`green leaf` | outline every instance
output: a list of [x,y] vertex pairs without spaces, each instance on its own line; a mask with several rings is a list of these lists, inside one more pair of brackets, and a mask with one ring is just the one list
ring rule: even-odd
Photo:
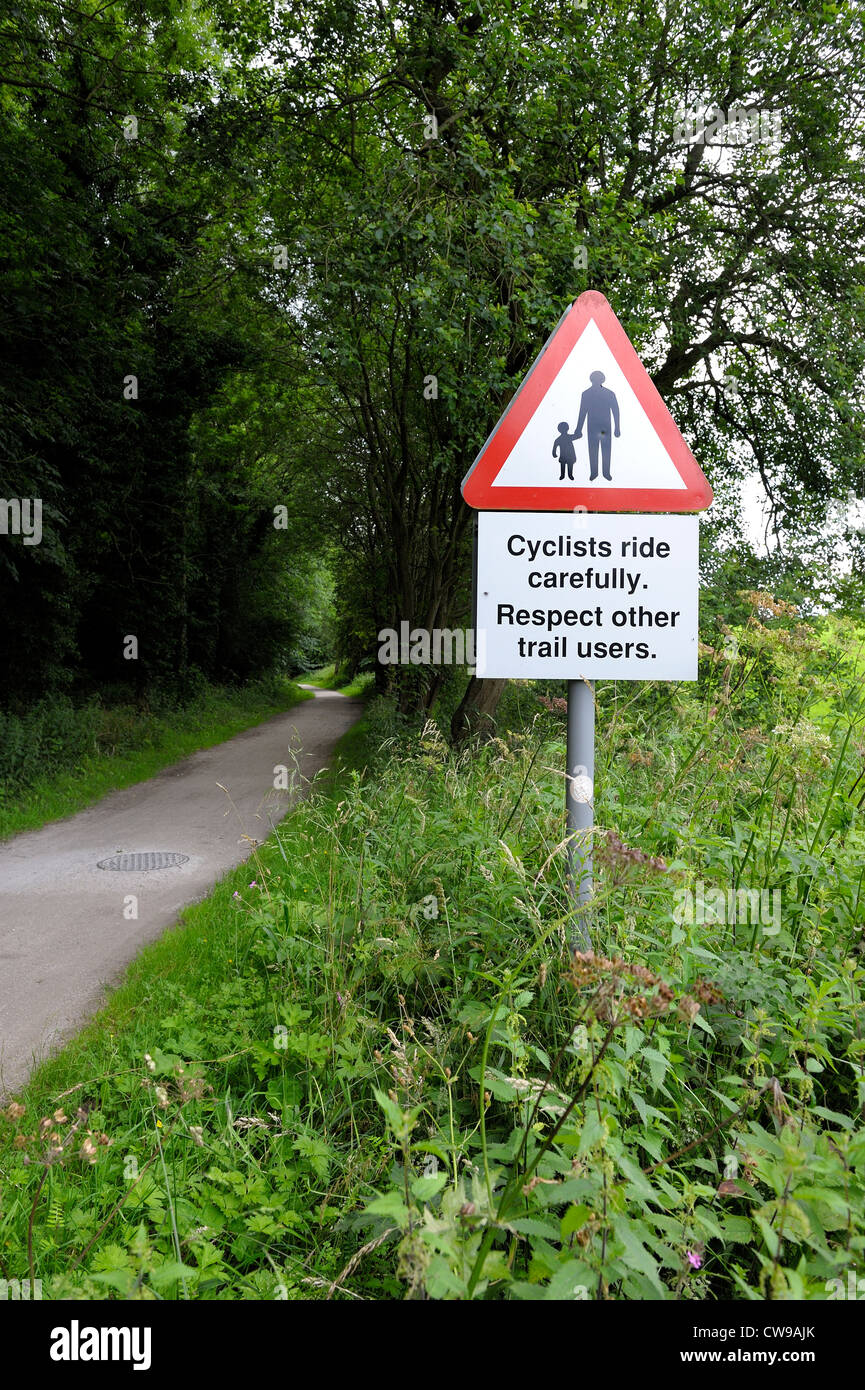
[[409,1211],[399,1193],[395,1191],[374,1198],[366,1204],[364,1211],[369,1214],[386,1217],[395,1222],[398,1226],[403,1227],[408,1224],[409,1216]]
[[640,1055],[647,1058],[653,1085],[655,1089],[659,1089],[663,1084],[668,1068],[668,1059],[654,1047],[646,1046]]
[[722,1238],[733,1243],[749,1244],[754,1238],[754,1231],[750,1220],[746,1217],[738,1215],[727,1215],[722,1222]]
[[447,1173],[438,1173],[433,1175],[417,1177],[412,1183],[411,1187],[414,1197],[421,1202],[428,1201],[444,1188],[447,1182]]
[[[488,1091],[497,1099],[507,1101],[515,1101],[520,1097],[516,1088],[499,1072],[492,1068],[487,1068],[484,1074],[484,1089]],[[475,1066],[469,1070],[469,1075],[480,1085],[482,1071],[480,1066]]]
[[560,1237],[560,1223],[552,1221],[545,1221],[532,1217],[526,1217],[508,1221],[508,1225],[520,1234],[531,1236],[538,1236],[551,1241],[557,1241]]
[[627,1263],[645,1275],[662,1296],[666,1297],[668,1291],[660,1280],[658,1263],[645,1247],[636,1234],[635,1227],[630,1218],[620,1216],[613,1219],[613,1228],[616,1236],[623,1246]]
[[198,1272],[196,1268],[188,1266],[182,1262],[168,1261],[150,1271],[148,1278],[150,1283],[157,1289],[162,1289],[185,1278],[194,1279]]
[[592,1214],[591,1210],[583,1204],[572,1204],[561,1219],[560,1230],[560,1239],[564,1242],[573,1233],[581,1229]]
[[596,1110],[589,1110],[583,1123],[580,1135],[577,1151],[578,1156],[588,1152],[596,1145],[606,1132],[603,1118],[599,1116]]

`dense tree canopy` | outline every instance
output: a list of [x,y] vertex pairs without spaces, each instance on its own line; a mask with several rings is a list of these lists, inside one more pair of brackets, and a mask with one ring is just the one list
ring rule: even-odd
[[[860,10],[805,4],[780,17],[769,5],[487,5],[299,6],[272,38],[274,93],[303,160],[304,234],[296,243],[293,268],[300,292],[292,312],[309,348],[319,402],[309,425],[330,435],[337,419],[346,469],[336,470],[329,492],[344,525],[363,517],[377,622],[402,616],[427,625],[447,615],[459,590],[467,518],[457,488],[464,471],[565,305],[588,285],[607,292],[717,488],[715,535],[737,519],[741,478],[758,469],[787,545],[814,526],[829,498],[862,489],[860,386],[863,352]],[[277,218],[297,209],[297,186],[287,177],[273,182]],[[708,134],[682,142],[683,115],[708,109]],[[746,118],[712,134],[711,110]],[[436,377],[437,400],[427,399],[429,375]]]
[[[707,576],[730,574],[722,547],[737,531],[741,480],[758,471],[788,563],[834,501],[862,495],[863,221],[861,6],[668,0],[668,4],[422,3],[150,4],[18,6],[0,30],[4,276],[3,496],[43,496],[47,523],[42,547],[2,546],[3,648],[28,654],[11,686],[35,688],[75,671],[100,680],[125,678],[122,635],[139,635],[138,680],[157,683],[188,671],[245,673],[271,662],[290,640],[306,550],[332,544],[341,648],[355,662],[374,653],[376,630],[405,620],[428,627],[469,620],[469,516],[458,483],[563,308],[587,286],[606,292],[713,483],[719,500],[704,531]],[[273,530],[273,507],[288,508],[287,530]],[[123,398],[128,376],[138,378],[138,399]]]
[[[4,244],[2,379],[3,496],[42,498],[44,543],[29,548],[6,539],[0,554],[0,644],[11,659],[5,673],[6,692],[27,695],[74,680],[183,686],[196,670],[210,677],[240,677],[268,664],[291,635],[290,564],[273,525],[272,446],[256,429],[244,430],[241,396],[215,410],[216,396],[239,374],[249,381],[272,359],[275,311],[264,300],[254,248],[260,222],[258,181],[250,172],[249,129],[231,116],[232,96],[219,72],[225,63],[203,12],[159,3],[146,6],[19,6],[3,23],[0,149]],[[123,658],[128,635],[138,639],[137,660]],[[225,426],[217,439],[211,426],[220,412]]]

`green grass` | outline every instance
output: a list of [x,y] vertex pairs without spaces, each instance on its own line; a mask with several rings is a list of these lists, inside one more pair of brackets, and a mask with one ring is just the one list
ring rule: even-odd
[[[865,710],[860,692],[833,686],[838,726],[822,732],[802,716],[827,683],[821,643],[787,625],[759,624],[745,632],[733,659],[706,658],[698,686],[599,685],[593,957],[572,958],[562,833],[563,717],[536,702],[533,716],[480,749],[450,750],[433,725],[406,731],[383,702],[370,702],[361,731],[342,744],[343,771],[289,815],[268,843],[137,961],[101,1016],[65,1052],[39,1069],[0,1129],[0,1254],[8,1277],[39,1277],[45,1298],[291,1299],[324,1297],[557,1300],[822,1300],[861,1269],[865,1238],[865,969],[865,833],[855,791]],[[725,907],[729,893],[777,894],[764,916]]]
[[313,685],[320,689],[335,690],[344,695],[350,697],[368,696],[371,692],[375,676],[371,673],[364,673],[357,676],[350,682],[345,683],[338,679],[337,669],[333,664],[318,669],[302,677],[298,678],[307,684]]
[[[120,1141],[124,1169],[141,1154],[141,1184],[131,1182],[116,1197],[137,1196],[136,1185],[153,1198],[146,1178],[158,1153],[159,1131],[165,1127],[140,1084],[141,1072],[149,1079],[144,1055],[156,1057],[156,1081],[166,1061],[166,1005],[180,1001],[194,1033],[186,1029],[182,1038],[187,1051],[194,1034],[203,1047],[191,1046],[203,1056],[214,1077],[220,1070],[219,1099],[240,1115],[258,1101],[233,1088],[233,1066],[249,1052],[244,983],[238,992],[231,986],[243,980],[250,949],[247,914],[259,894],[258,884],[279,885],[287,864],[282,838],[274,834],[216,886],[207,899],[184,910],[177,924],[140,953],[104,1006],[66,1047],[37,1066],[17,1099],[25,1104],[27,1115],[67,1109],[71,1123],[80,1104],[88,1107],[88,1129],[109,1120],[108,1092],[124,1095],[130,1104],[122,1135],[114,1130],[112,1145]],[[79,1248],[62,1287],[79,1290],[87,1297],[116,1297],[125,1262],[111,1264],[113,1245],[107,1240],[96,1245],[90,1278],[76,1272],[76,1260],[98,1227],[80,1219],[77,1205],[68,1212]],[[369,755],[364,730],[355,724],[336,745],[337,771],[320,773],[315,784],[316,801],[333,812],[342,779]],[[33,1206],[29,1194],[22,1228],[0,1227],[0,1276],[11,1279],[27,1277],[27,1262],[22,1263]],[[5,1194],[16,1204],[8,1165],[9,1149],[2,1155],[3,1127],[0,1111],[0,1213]],[[224,1132],[238,1167],[248,1162],[249,1146],[227,1121]],[[232,1281],[233,1297],[260,1298],[274,1292],[259,1281]],[[157,1254],[154,1269],[161,1297],[179,1294],[181,1279],[159,1284],[167,1265]],[[70,1173],[60,1166],[49,1173],[45,1197],[50,1221],[52,1194]],[[193,1178],[194,1169],[171,1155],[172,1184]],[[308,1290],[288,1277],[286,1297],[307,1297]],[[200,1158],[203,1152],[189,1142],[189,1125],[185,1126],[188,1159]],[[308,810],[303,805],[291,814],[302,827]],[[134,1209],[153,1213],[155,1203],[134,1201]],[[142,1138],[149,1133],[155,1142],[142,1152]],[[101,1176],[91,1169],[96,1188],[104,1192]],[[148,1262],[155,1252],[141,1249],[141,1258]],[[51,1238],[63,1237],[55,1224]],[[124,1223],[121,1203],[117,1218]]]
[[[56,762],[56,770],[41,773],[23,787],[12,781],[0,787],[0,840],[82,810],[110,792],[142,781],[193,753],[215,745],[314,696],[286,680],[275,687],[271,684],[211,690],[189,706],[161,714],[145,713],[127,705],[86,710],[92,726],[87,738],[94,751],[65,755],[62,742],[55,757],[45,754],[43,762]],[[71,765],[63,765],[67,755]]]

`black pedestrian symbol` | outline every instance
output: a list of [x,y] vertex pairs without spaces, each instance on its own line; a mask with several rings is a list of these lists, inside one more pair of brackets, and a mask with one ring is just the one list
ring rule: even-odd
[[568,422],[561,422],[558,426],[559,434],[554,442],[552,452],[554,458],[558,455],[560,463],[560,481],[564,480],[566,468],[569,480],[574,481],[573,467],[576,461],[576,455],[572,439],[578,436],[568,433]]
[[598,475],[598,454],[600,445],[603,475],[606,480],[611,481],[611,418],[616,438],[620,436],[620,423],[619,406],[615,393],[604,386],[605,374],[601,371],[593,371],[590,375],[591,386],[582,393],[579,415],[575,435],[569,438],[582,438],[583,425],[587,425],[590,481],[594,481]]

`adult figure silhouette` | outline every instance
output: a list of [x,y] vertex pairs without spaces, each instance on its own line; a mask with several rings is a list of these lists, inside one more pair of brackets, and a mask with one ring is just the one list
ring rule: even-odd
[[600,447],[603,475],[606,480],[611,481],[611,419],[616,437],[620,437],[620,421],[619,406],[615,393],[604,386],[605,374],[600,370],[590,373],[591,386],[582,393],[579,415],[574,438],[581,439],[584,423],[587,427],[588,447],[590,467],[590,482],[598,477],[598,455]]

